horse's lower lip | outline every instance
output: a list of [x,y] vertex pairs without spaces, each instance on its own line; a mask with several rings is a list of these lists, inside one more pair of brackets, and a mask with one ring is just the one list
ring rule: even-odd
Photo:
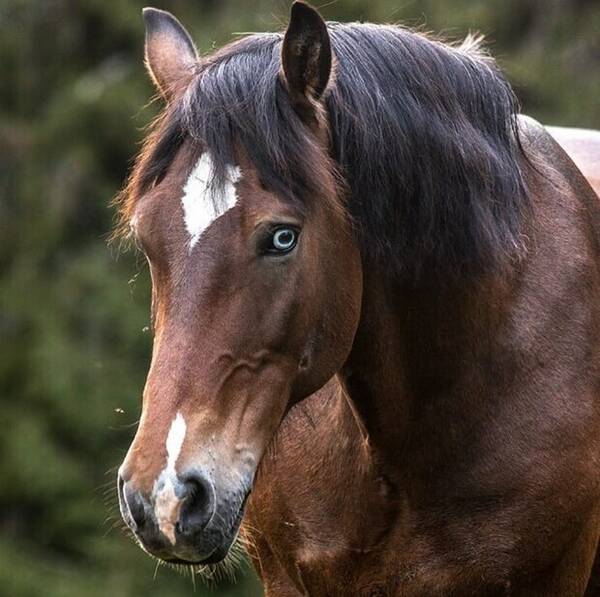
[[217,550],[215,549],[207,556],[199,560],[187,560],[176,557],[161,558],[166,562],[170,564],[187,565],[201,565],[213,563],[211,559],[213,555]]

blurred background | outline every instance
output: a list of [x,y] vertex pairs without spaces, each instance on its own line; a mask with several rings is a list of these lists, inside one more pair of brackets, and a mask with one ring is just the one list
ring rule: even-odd
[[[0,597],[176,596],[193,593],[191,580],[165,568],[158,569],[120,530],[114,496],[115,472],[135,431],[141,392],[150,355],[148,272],[140,256],[106,245],[114,216],[108,204],[122,184],[147,124],[160,107],[143,68],[142,0],[0,0]],[[328,19],[403,23],[457,38],[471,30],[482,31],[518,92],[525,112],[549,124],[600,128],[600,1],[588,0],[314,0]],[[203,53],[228,41],[234,33],[284,28],[289,10],[288,0],[156,0],[155,6],[172,11],[186,25]],[[252,571],[241,571],[238,583],[222,582],[211,592],[217,595],[261,595]],[[208,590],[199,585],[195,594],[202,595]]]

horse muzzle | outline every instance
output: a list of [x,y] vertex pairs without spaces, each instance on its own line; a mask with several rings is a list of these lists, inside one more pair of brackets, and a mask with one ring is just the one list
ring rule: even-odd
[[216,563],[225,557],[236,537],[243,515],[245,503],[251,486],[251,479],[234,488],[221,488],[218,493],[212,479],[201,470],[196,468],[177,475],[174,471],[164,471],[155,482],[151,494],[145,495],[135,488],[131,480],[126,480],[120,472],[118,478],[118,492],[120,508],[123,519],[143,548],[152,555],[168,562],[187,564],[201,564]]

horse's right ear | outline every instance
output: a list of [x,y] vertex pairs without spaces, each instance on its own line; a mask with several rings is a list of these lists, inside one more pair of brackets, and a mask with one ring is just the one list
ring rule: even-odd
[[292,100],[302,113],[309,109],[322,95],[326,88],[330,77],[332,65],[332,54],[330,40],[326,25],[324,21],[316,9],[301,1],[297,1],[292,5],[290,22],[284,37],[281,54],[283,75]]
[[192,73],[193,68],[198,62],[198,53],[190,36],[178,20],[168,12],[152,8],[143,8],[143,15],[146,33],[145,38],[145,63],[151,77],[165,100],[169,101],[183,81]]

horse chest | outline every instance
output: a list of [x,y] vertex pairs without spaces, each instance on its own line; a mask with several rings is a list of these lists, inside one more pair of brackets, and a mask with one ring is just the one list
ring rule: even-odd
[[[269,595],[336,595],[421,597],[425,595],[446,595],[460,587],[471,587],[477,595],[505,595],[512,577],[523,565],[536,569],[561,546],[549,540],[557,521],[567,529],[571,523],[566,512],[557,519],[548,518],[544,512],[555,510],[548,501],[542,509],[522,495],[522,507],[515,511],[509,504],[481,498],[458,503],[444,495],[436,496],[436,507],[417,509],[389,490],[377,472],[341,467],[339,462],[326,459],[327,449],[321,455],[316,443],[302,442],[277,446],[275,459],[257,480],[247,514],[248,525],[258,531],[253,537],[256,550],[254,555]],[[310,432],[318,434],[322,426],[330,430],[331,422],[317,416],[313,416],[317,424]],[[345,446],[359,459],[356,443]],[[575,493],[567,503],[574,504],[578,500]],[[292,427],[285,437],[293,438]]]
[[510,594],[508,577],[498,574],[486,577],[486,571],[473,559],[470,571],[459,571],[447,561],[442,554],[434,554],[430,543],[412,540],[400,541],[398,537],[392,537],[378,548],[371,551],[361,551],[330,544],[319,544],[309,539],[289,536],[287,541],[280,536],[268,538],[269,546],[259,550],[261,565],[257,568],[262,571],[267,596],[274,595],[324,597],[389,597],[393,596],[402,597],[444,596],[452,593],[459,586],[465,590],[464,594],[499,596]]
[[368,552],[346,548],[305,544],[294,551],[287,568],[293,583],[302,594],[314,596],[353,595],[360,597],[385,597],[400,594],[402,590],[400,584],[401,576],[396,573],[397,562],[391,565],[393,559],[390,554],[380,550]]

